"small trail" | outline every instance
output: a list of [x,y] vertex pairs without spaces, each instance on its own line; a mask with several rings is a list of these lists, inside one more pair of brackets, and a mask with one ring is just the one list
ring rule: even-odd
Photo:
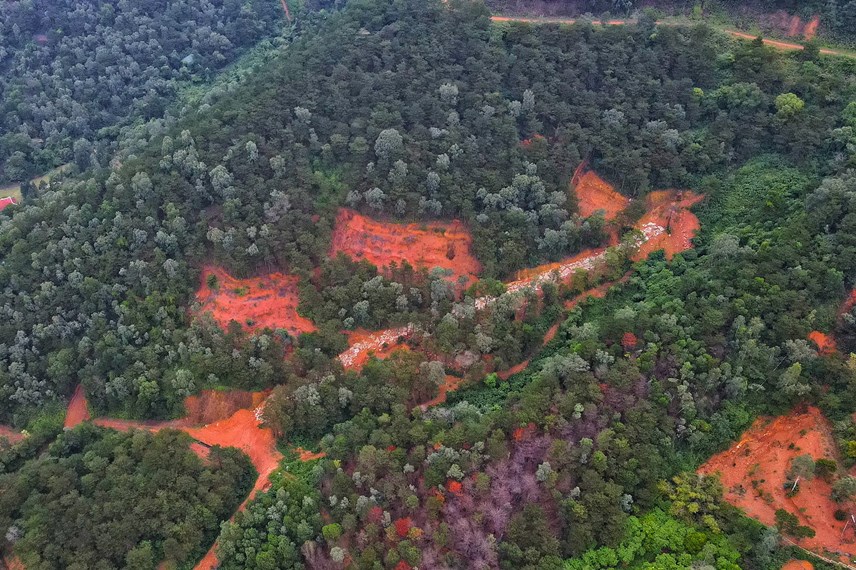
[[[522,22],[536,24],[574,24],[579,20],[571,18],[540,18],[505,16],[492,16],[491,20],[495,22]],[[805,50],[805,46],[798,43],[762,38],[763,44],[783,51]],[[737,38],[753,40],[758,36],[733,29],[707,24],[713,28]],[[819,48],[820,54],[839,56],[856,60],[856,54],[844,50],[829,48]],[[609,21],[592,20],[592,24],[615,25],[625,25],[637,23],[632,19],[607,20]],[[664,21],[657,21],[657,25],[674,26],[681,26],[686,24]]]

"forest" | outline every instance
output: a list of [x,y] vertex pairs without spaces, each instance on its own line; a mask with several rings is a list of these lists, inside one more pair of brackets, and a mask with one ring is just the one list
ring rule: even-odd
[[281,24],[281,10],[275,3],[256,1],[242,3],[234,1],[203,3],[152,0],[141,3],[113,0],[106,2],[59,0],[11,0],[0,7],[0,183],[26,181],[58,166],[72,162],[81,170],[110,161],[122,129],[139,122],[162,118],[182,85],[204,80],[261,40],[273,35]]
[[[75,169],[0,213],[0,423],[24,439],[0,443],[0,550],[31,568],[191,568],[211,546],[221,568],[741,568],[777,570],[814,537],[815,529],[784,508],[767,527],[726,501],[730,488],[698,467],[738,439],[759,418],[817,407],[842,454],[791,461],[785,482],[822,481],[843,520],[856,504],[856,422],[856,306],[846,301],[856,285],[856,61],[806,51],[778,52],[757,41],[737,41],[705,25],[659,26],[645,14],[632,25],[492,23],[489,7],[478,1],[357,0],[292,6],[293,23],[260,65],[242,71],[239,56],[284,24],[278,3],[191,5],[178,1],[60,8],[9,2],[2,34],[4,109],[5,180],[20,180],[71,160]],[[281,461],[259,494],[257,458],[208,443],[183,422],[188,399],[204,390],[263,392],[264,405],[243,410],[277,438]],[[352,256],[357,244],[342,244],[342,222],[366,218],[365,227],[410,227],[428,243],[466,227],[471,265],[451,246],[443,268],[407,261],[386,266]],[[687,250],[652,252],[641,247],[653,204],[664,196],[688,201],[701,226]],[[260,302],[265,296],[290,295],[288,308],[308,323],[299,331],[238,317],[222,323],[204,309],[224,296],[235,306]],[[617,213],[580,206],[580,168],[597,172],[628,206]],[[535,266],[583,258],[593,251],[600,261],[565,278],[515,286]],[[355,363],[341,356],[372,331],[396,330],[393,349]],[[79,384],[96,420],[63,430],[63,408]],[[181,100],[180,82],[222,81],[231,72],[242,76],[216,95]],[[133,73],[114,101],[100,82],[135,65],[152,73]],[[96,425],[101,417],[140,427],[124,433]],[[131,148],[116,133],[139,121]],[[808,338],[819,330],[835,341],[831,350]],[[44,102],[29,107],[37,84]],[[42,57],[59,62],[50,75]],[[317,452],[301,459],[296,445]],[[238,58],[238,69],[216,72]]]

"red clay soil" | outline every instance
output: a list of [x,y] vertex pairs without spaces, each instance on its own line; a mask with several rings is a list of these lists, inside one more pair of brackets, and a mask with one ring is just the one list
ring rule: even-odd
[[810,332],[808,335],[808,339],[815,343],[820,354],[826,355],[834,353],[837,349],[835,339],[829,334],[815,330]]
[[253,392],[237,390],[205,390],[196,395],[190,396],[183,401],[187,412],[184,419],[187,425],[204,425],[228,418],[241,409],[254,409],[261,405],[270,391],[258,392]]
[[529,359],[524,361],[501,372],[497,372],[497,376],[502,380],[506,380],[515,374],[521,372],[527,368],[530,363]]
[[323,452],[314,452],[306,450],[301,447],[296,447],[292,450],[298,454],[298,459],[303,462],[313,461],[319,459],[326,457],[326,454]]
[[[298,277],[277,272],[260,277],[241,279],[234,278],[220,268],[207,266],[203,270],[202,281],[195,298],[202,304],[200,313],[210,312],[217,323],[225,329],[232,320],[238,321],[245,329],[252,331],[268,327],[272,329],[281,328],[296,336],[302,333],[312,332],[317,329],[312,322],[297,313],[298,299]],[[210,274],[217,275],[218,285],[214,291],[208,286],[207,279]]]
[[414,330],[412,326],[405,326],[377,331],[356,330],[349,333],[349,348],[338,356],[339,360],[346,369],[360,370],[368,360],[371,355],[383,359],[396,350],[408,350],[408,346],[401,341],[413,334]]
[[[261,427],[260,413],[253,410],[243,409],[238,411],[229,418],[198,428],[184,428],[185,432],[195,439],[210,446],[217,445],[225,447],[236,447],[247,454],[258,472],[259,476],[248,500],[253,497],[256,491],[266,488],[269,484],[269,476],[276,468],[282,458],[281,453],[277,450],[275,437],[271,429]],[[243,508],[247,501],[238,508]]]
[[4,425],[0,425],[0,440],[5,438],[9,444],[14,444],[19,442],[23,440],[26,436],[18,430],[14,428]]
[[578,199],[578,206],[579,214],[584,217],[589,217],[599,210],[603,210],[607,221],[615,219],[619,213],[627,207],[629,200],[614,189],[611,185],[601,178],[593,170],[589,170],[577,178],[575,175],[574,189]]
[[20,559],[16,556],[11,554],[6,554],[2,560],[7,570],[26,570],[25,566]]
[[856,304],[856,289],[851,291],[851,292],[848,298],[844,301],[839,309],[838,315],[839,317],[844,314],[850,311]]
[[85,421],[90,419],[90,414],[88,410],[88,403],[85,396],[82,385],[78,385],[70,401],[68,406],[64,423],[64,427],[68,429],[72,428]]
[[381,269],[393,262],[400,265],[405,261],[417,268],[441,267],[452,271],[454,279],[465,275],[470,283],[476,279],[481,267],[478,261],[472,254],[472,237],[465,225],[457,220],[447,223],[438,222],[402,224],[377,221],[349,209],[342,208],[337,216],[329,256],[334,257],[341,252],[356,260],[364,259]]
[[420,405],[423,411],[433,406],[445,403],[448,393],[457,390],[463,380],[463,378],[450,375],[446,375],[444,382],[439,388],[439,392],[437,396],[428,401],[421,404]]
[[784,564],[781,570],[814,570],[813,564],[807,561],[801,560],[791,560]]
[[559,329],[561,323],[557,322],[549,328],[546,333],[542,342],[542,346],[547,344],[554,339]]
[[856,536],[851,526],[842,537],[843,522],[835,521],[834,513],[839,507],[830,498],[831,486],[819,477],[800,482],[799,492],[790,498],[783,487],[791,459],[807,453],[816,460],[822,458],[837,459],[837,452],[831,432],[831,425],[816,407],[809,407],[777,418],[759,418],[742,437],[739,443],[709,459],[698,471],[707,475],[719,473],[724,487],[724,498],[730,503],[743,509],[750,516],[769,526],[775,524],[775,510],[782,508],[798,517],[800,524],[814,528],[817,536],[797,541],[802,547],[820,552],[825,549],[838,554],[856,555]]
[[699,219],[688,209],[703,200],[703,195],[696,194],[690,191],[665,190],[652,192],[646,197],[647,212],[636,225],[649,238],[640,245],[637,259],[643,259],[653,252],[661,249],[665,250],[666,258],[670,259],[677,253],[688,250],[692,247],[691,240],[700,228]]

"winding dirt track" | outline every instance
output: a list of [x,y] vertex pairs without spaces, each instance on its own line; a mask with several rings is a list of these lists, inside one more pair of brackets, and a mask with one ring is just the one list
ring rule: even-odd
[[[522,22],[536,24],[575,24],[577,19],[570,18],[539,18],[508,16],[492,16],[491,20],[495,22]],[[762,39],[764,44],[779,50],[787,51],[804,50],[805,46],[797,43],[767,39]],[[711,26],[718,30],[734,37],[751,40],[756,39],[755,35],[724,27]],[[832,55],[856,59],[856,54],[842,50],[827,48],[820,48],[819,53],[826,55]],[[637,23],[631,19],[619,19],[605,21],[593,20],[593,24],[624,25]],[[657,25],[676,26],[683,24],[664,21],[657,21]]]

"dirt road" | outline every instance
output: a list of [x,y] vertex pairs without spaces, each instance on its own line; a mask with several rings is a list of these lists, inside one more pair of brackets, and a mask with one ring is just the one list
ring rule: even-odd
[[[513,21],[537,24],[555,23],[562,24],[571,24],[576,23],[577,19],[519,17],[513,16],[492,16],[491,20],[495,22],[508,22]],[[763,39],[763,44],[784,51],[802,50],[806,48],[801,44],[777,40]],[[729,35],[743,39],[756,39],[754,35],[728,28],[710,25],[716,29]],[[827,48],[820,48],[820,53],[826,55],[833,55],[856,59],[856,54],[843,50]],[[621,25],[632,24],[637,21],[630,19],[622,20],[606,20],[607,25]],[[675,26],[684,24],[666,21],[658,21],[657,25],[664,25]],[[604,22],[597,20],[592,20],[593,24],[603,24]]]

